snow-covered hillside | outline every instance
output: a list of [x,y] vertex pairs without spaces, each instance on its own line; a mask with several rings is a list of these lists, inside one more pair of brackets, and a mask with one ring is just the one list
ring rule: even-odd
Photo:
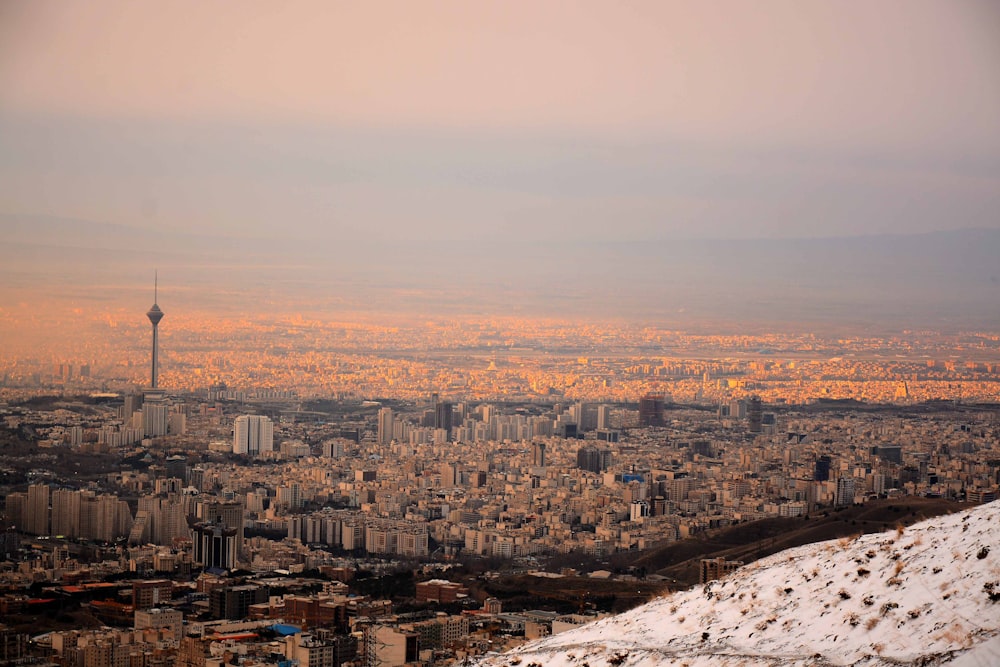
[[850,665],[951,664],[972,667],[1000,665],[1000,501],[963,512],[928,520],[904,529],[820,543],[788,550],[747,566],[725,579],[656,600],[635,610],[522,646],[506,654],[488,656],[483,664],[528,667],[649,667],[663,665]]

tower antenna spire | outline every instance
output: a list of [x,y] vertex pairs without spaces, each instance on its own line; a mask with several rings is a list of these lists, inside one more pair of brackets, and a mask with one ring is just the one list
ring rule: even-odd
[[154,304],[158,302],[158,269],[154,269]]

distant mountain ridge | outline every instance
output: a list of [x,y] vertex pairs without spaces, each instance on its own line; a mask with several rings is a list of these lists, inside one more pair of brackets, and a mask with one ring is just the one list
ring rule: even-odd
[[[955,230],[894,234],[767,238],[744,238],[652,237],[647,239],[618,241],[606,239],[593,240],[566,238],[566,244],[571,247],[598,247],[624,252],[660,253],[666,248],[705,249],[713,247],[737,248],[757,253],[775,247],[805,251],[817,247],[870,252],[892,248],[903,254],[915,250],[940,252],[948,250],[964,249],[974,254],[989,253],[1000,250],[1000,229],[978,228],[962,228]],[[68,217],[30,214],[0,214],[0,231],[5,239],[28,244],[79,246],[91,247],[103,243],[146,242],[151,239],[236,241],[247,237],[237,234],[229,236],[172,230],[168,222],[138,226]],[[281,234],[270,237],[253,237],[259,241],[300,243],[314,237]],[[449,243],[448,239],[427,239],[425,243],[429,246]],[[532,245],[532,238],[516,238],[520,245]]]
[[[881,235],[832,238],[614,241],[577,238],[570,233],[558,241],[518,237],[474,243],[466,239],[385,240],[340,238],[326,233],[299,239],[293,233],[269,239],[177,232],[167,227],[147,228],[53,217],[0,215],[0,281],[12,285],[72,284],[82,289],[99,273],[102,285],[132,284],[158,266],[170,285],[206,294],[227,292],[229,303],[241,303],[240,291],[253,303],[255,290],[265,288],[274,293],[276,303],[322,303],[331,295],[360,307],[387,310],[421,308],[451,313],[505,311],[579,317],[610,317],[656,321],[848,322],[855,326],[890,323],[902,326],[1000,328],[1000,229],[973,229],[910,235]],[[419,304],[406,302],[414,292],[422,296]]]
[[928,520],[903,529],[793,548],[742,568],[727,578],[665,597],[631,611],[533,642],[505,654],[490,656],[478,662],[479,666],[543,665],[547,667],[665,667],[669,665],[705,666],[812,665],[960,665],[964,667],[1000,665],[1000,547],[995,534],[1000,519],[1000,501],[958,513]]

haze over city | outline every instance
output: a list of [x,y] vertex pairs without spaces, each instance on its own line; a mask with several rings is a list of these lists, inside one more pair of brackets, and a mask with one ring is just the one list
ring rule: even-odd
[[364,311],[503,315],[511,311],[599,318],[820,322],[892,319],[894,324],[953,325],[958,315],[992,327],[1000,310],[1000,275],[996,270],[1000,201],[1000,12],[992,2],[769,3],[767,10],[739,3],[543,3],[527,8],[501,3],[295,3],[291,8],[248,2],[238,10],[199,2],[152,6],[10,2],[3,4],[0,37],[0,223],[4,232],[4,312],[30,294],[35,309],[51,302],[144,304],[150,269],[160,267],[165,289],[183,310],[262,307],[262,289],[298,311],[311,303]]
[[1000,474],[1000,6],[991,0],[529,2],[87,2],[0,0],[0,667],[389,667],[451,665],[650,667],[654,665],[995,664],[1000,660],[1000,551],[993,542]]

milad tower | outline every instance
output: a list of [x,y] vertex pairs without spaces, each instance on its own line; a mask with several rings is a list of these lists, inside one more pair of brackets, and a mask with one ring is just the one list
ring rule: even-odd
[[151,376],[151,388],[156,390],[158,382],[158,325],[164,316],[163,312],[156,303],[157,299],[158,281],[156,274],[154,274],[154,303],[150,308],[146,314],[152,325],[152,353]]

